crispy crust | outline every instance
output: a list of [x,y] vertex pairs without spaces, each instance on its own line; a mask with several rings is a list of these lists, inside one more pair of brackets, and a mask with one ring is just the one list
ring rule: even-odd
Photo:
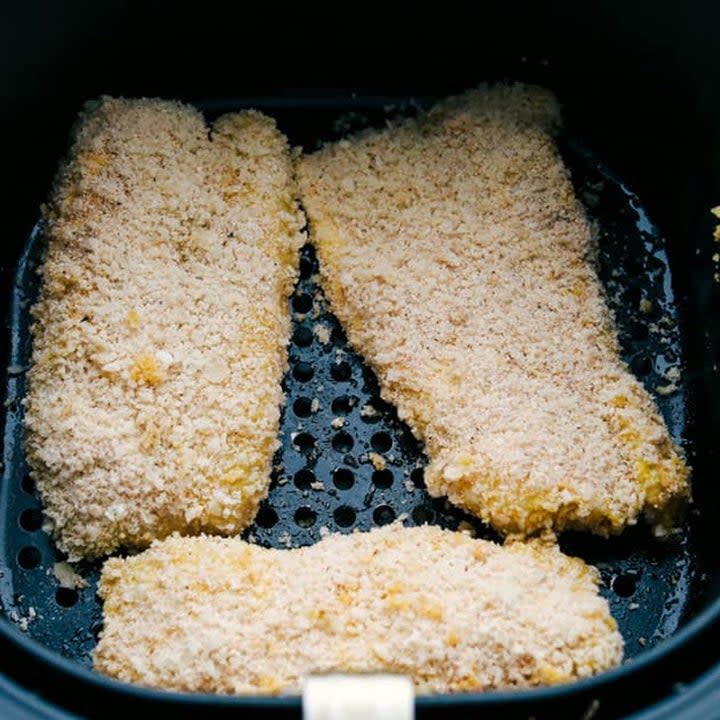
[[270,119],[254,111],[224,116],[213,125],[211,142],[204,120],[195,109],[171,101],[102,99],[82,114],[69,159],[61,171],[46,215],[47,255],[42,271],[42,291],[33,311],[33,355],[26,415],[28,459],[60,547],[72,557],[104,555],[121,545],[142,546],[173,531],[235,533],[249,524],[268,488],[271,458],[275,448],[290,323],[286,303],[295,279],[302,226],[286,141]]
[[621,662],[623,642],[605,601],[597,593],[597,572],[579,560],[562,555],[555,546],[517,543],[504,547],[430,526],[408,529],[396,525],[366,533],[331,536],[310,547],[290,550],[265,549],[236,539],[171,537],[133,558],[107,560],[99,588],[104,601],[104,629],[93,658],[96,670],[125,681],[176,690],[230,693],[265,693],[298,692],[302,677],[310,672],[383,670],[411,675],[419,692],[469,691],[557,683],[591,675]]
[[592,264],[590,230],[551,136],[561,120],[555,97],[542,89],[517,85],[478,89],[440,104],[421,118],[338,142],[298,161],[298,175],[313,240],[318,249],[324,288],[352,343],[377,370],[383,393],[426,445],[430,461],[425,477],[430,493],[447,497],[507,534],[531,534],[545,529],[584,528],[603,535],[620,531],[644,512],[661,532],[688,495],[688,470],[647,392],[620,360],[613,324]]

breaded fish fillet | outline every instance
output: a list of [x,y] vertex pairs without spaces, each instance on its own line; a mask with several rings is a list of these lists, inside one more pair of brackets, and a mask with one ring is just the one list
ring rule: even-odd
[[506,533],[529,534],[543,529],[584,528],[605,535],[634,523],[642,512],[662,531],[687,493],[687,469],[649,395],[620,359],[615,331],[592,260],[590,229],[552,138],[561,118],[554,97],[543,89],[518,85],[482,88],[439,104],[423,117],[336,143],[300,160],[298,170],[302,196],[319,256],[325,290],[350,339],[379,374],[382,392],[425,443],[430,462],[425,475],[430,493],[444,496]]
[[170,537],[136,557],[108,559],[103,568],[100,589],[104,602],[104,629],[94,655],[95,669],[122,680],[176,690],[233,693],[297,692],[305,674],[332,670],[359,672],[376,670],[409,674],[420,692],[468,691],[563,682],[597,673],[621,662],[622,640],[605,600],[597,594],[597,571],[547,545],[515,543],[505,547],[430,526],[410,529],[395,525],[365,533],[331,536],[310,547],[290,550],[267,549],[235,539]]
[[60,547],[72,557],[102,555],[122,545],[143,546],[174,531],[236,533],[249,524],[268,489],[271,459],[275,449],[290,321],[286,303],[296,276],[302,226],[286,141],[271,119],[252,111],[221,117],[209,131],[199,111],[172,101],[103,99],[82,114],[68,162],[59,175],[46,217],[47,255],[43,265],[41,295],[33,310],[33,354],[26,416],[28,460]]

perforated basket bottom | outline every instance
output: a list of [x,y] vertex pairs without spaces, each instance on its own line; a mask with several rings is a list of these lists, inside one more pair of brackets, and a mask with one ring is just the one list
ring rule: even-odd
[[[434,523],[456,530],[461,525],[487,538],[496,538],[485,526],[439,499],[430,498],[423,485],[424,456],[420,447],[394,410],[379,398],[377,379],[347,343],[341,327],[329,311],[316,281],[317,263],[311,247],[302,250],[301,277],[289,304],[294,321],[285,386],[287,402],[282,419],[282,446],[276,456],[271,490],[246,538],[262,545],[284,548],[317,542],[323,534],[367,529],[399,519],[407,525]],[[13,346],[6,408],[5,467],[0,508],[0,602],[6,614],[39,642],[85,665],[101,627],[101,608],[95,592],[99,565],[81,565],[78,569],[89,585],[79,590],[59,587],[52,565],[62,559],[41,527],[42,515],[21,450],[23,397],[30,350],[28,309],[37,291],[37,267],[41,252],[41,239],[37,230],[32,236],[17,271],[12,320]],[[676,441],[684,438],[686,395],[680,380],[673,391],[666,377],[667,369],[680,366],[680,339],[663,240],[649,222],[636,197],[578,145],[568,144],[563,150],[579,194],[599,234],[599,271],[618,322],[625,359],[654,395]],[[572,533],[563,538],[563,548],[598,566],[606,595],[626,641],[626,657],[631,658],[671,634],[682,620],[697,580],[687,529],[666,543],[653,539],[647,527],[639,526],[610,541]],[[370,459],[371,451],[385,458],[385,469],[376,469]]]

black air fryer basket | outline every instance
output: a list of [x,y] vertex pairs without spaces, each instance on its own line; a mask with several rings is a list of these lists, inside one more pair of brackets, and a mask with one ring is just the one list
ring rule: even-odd
[[[3,467],[0,500],[0,718],[75,718],[144,711],[187,717],[300,717],[300,698],[237,698],[174,694],[127,686],[92,673],[90,655],[102,623],[96,594],[97,564],[79,567],[89,586],[75,591],[59,586],[52,569],[62,558],[42,529],[42,514],[22,453],[22,403],[30,349],[28,324],[42,248],[42,229],[36,220],[82,101],[102,94],[172,97],[195,103],[210,118],[230,110],[253,106],[274,116],[292,143],[310,149],[350,131],[412,113],[437,98],[486,81],[522,80],[542,83],[557,92],[567,124],[559,144],[578,194],[599,233],[599,272],[617,320],[625,360],[655,398],[675,439],[682,444],[692,466],[694,503],[680,534],[659,542],[643,524],[609,540],[569,532],[562,537],[563,549],[596,565],[626,644],[624,665],[590,680],[539,690],[417,698],[417,717],[550,718],[720,718],[720,553],[716,552],[720,496],[715,476],[720,400],[717,272],[711,208],[720,202],[720,97],[714,92],[720,64],[715,48],[720,10],[711,2],[661,6],[644,1],[629,3],[390,3],[341,6],[322,3],[265,8],[238,4],[186,4],[163,2],[31,3],[4,10],[2,51],[5,192],[0,295],[8,326],[1,336],[7,372]],[[426,492],[423,481],[424,453],[393,409],[379,398],[377,379],[348,344],[315,279],[317,261],[309,245],[301,254],[301,276],[290,302],[293,324],[282,435],[271,492],[245,537],[266,546],[285,547],[313,543],[326,531],[349,532],[399,520],[408,525],[472,526],[480,537],[495,538],[489,528]],[[381,451],[389,461],[383,470],[373,468],[368,454]],[[320,323],[330,330],[328,343],[321,343],[313,329]],[[331,423],[338,415],[347,419],[341,429]],[[378,413],[359,412],[368,404]]]

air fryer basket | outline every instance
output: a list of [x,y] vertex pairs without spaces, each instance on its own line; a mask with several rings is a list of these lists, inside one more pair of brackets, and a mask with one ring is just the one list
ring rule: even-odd
[[[455,2],[442,9],[396,3],[384,8],[379,25],[372,23],[367,6],[350,29],[319,9],[288,9],[283,22],[258,10],[244,17],[242,46],[209,7],[201,18],[157,2],[143,7],[111,2],[103,11],[87,5],[82,21],[71,13],[54,18],[71,35],[83,22],[107,40],[112,53],[92,35],[75,37],[99,62],[78,72],[81,58],[62,45],[68,58],[63,83],[47,83],[39,97],[26,91],[11,130],[27,143],[17,148],[17,202],[4,220],[8,242],[2,257],[10,320],[3,480],[0,489],[0,606],[11,623],[0,622],[0,672],[17,684],[13,707],[22,708],[22,685],[77,713],[94,714],[109,703],[126,712],[149,705],[184,716],[266,713],[271,717],[298,716],[298,699],[201,698],[131,688],[95,675],[87,668],[102,618],[95,594],[96,566],[80,567],[90,586],[78,591],[60,587],[52,571],[59,557],[42,529],[40,507],[26,472],[21,445],[22,398],[29,355],[28,310],[37,286],[36,268],[42,251],[41,227],[29,233],[80,101],[100,93],[172,96],[196,102],[210,116],[249,105],[273,114],[293,142],[311,150],[316,143],[422,104],[482,80],[515,79],[538,81],[558,91],[568,124],[560,145],[579,195],[598,232],[600,274],[617,319],[624,357],[655,397],[675,439],[683,444],[693,467],[695,503],[680,534],[660,543],[642,524],[611,540],[566,533],[562,548],[595,564],[626,642],[627,664],[600,677],[568,686],[530,691],[418,699],[418,716],[553,717],[597,712],[596,717],[619,717],[675,692],[714,664],[713,641],[718,635],[720,576],[713,548],[718,500],[713,475],[719,391],[714,365],[718,355],[712,233],[713,173],[712,118],[719,114],[710,93],[714,60],[690,39],[702,33],[705,9],[673,16],[654,6],[652,16],[625,7],[622,23],[613,21],[612,9],[588,11],[563,3],[539,9],[523,4],[477,7]],[[423,452],[391,407],[380,400],[376,377],[348,345],[315,280],[317,264],[311,247],[302,250],[301,278],[289,305],[293,316],[281,449],[277,455],[271,492],[247,538],[260,544],[285,547],[316,542],[324,532],[348,532],[400,520],[409,525],[431,522],[493,538],[491,530],[426,492],[422,483]],[[254,76],[236,76],[241,58],[273,49],[289,62],[287,78],[255,64]],[[57,32],[41,23],[48,58],[58,46]],[[266,28],[273,43],[261,44],[247,28]],[[40,101],[54,104],[53,123],[38,113]],[[385,456],[386,469],[374,469],[369,452]],[[472,30],[495,27],[478,45]],[[682,61],[668,62],[663,48],[671,48]],[[0,712],[10,691],[0,688]],[[190,59],[180,51],[185,45],[195,48]],[[682,368],[678,382],[670,367]]]

